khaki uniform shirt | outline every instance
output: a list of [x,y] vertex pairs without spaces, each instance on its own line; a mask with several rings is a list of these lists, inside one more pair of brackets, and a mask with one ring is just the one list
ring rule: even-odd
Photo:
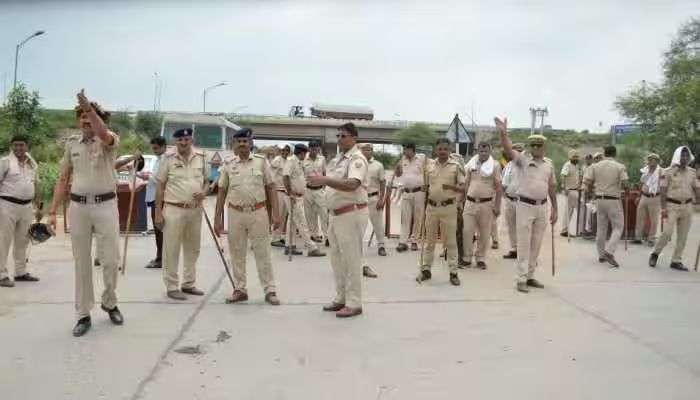
[[584,178],[586,182],[593,182],[595,195],[600,196],[606,196],[619,197],[622,190],[623,190],[622,183],[627,181],[628,177],[625,166],[611,158],[605,158],[599,162],[592,165],[586,172]]
[[197,149],[192,149],[188,159],[183,158],[178,152],[164,154],[160,162],[157,175],[157,181],[165,183],[164,202],[185,203],[189,203],[193,202],[193,194],[199,192],[204,192],[209,174],[209,167],[206,161],[204,152]]
[[284,185],[283,176],[284,168],[288,160],[281,155],[279,155],[274,158],[270,164],[272,171],[272,180],[276,186],[276,190],[285,190]]
[[86,140],[80,135],[71,136],[66,142],[64,155],[61,164],[63,168],[68,167],[72,168],[71,181],[71,192],[80,195],[97,195],[114,192],[117,184],[116,175],[114,168],[114,164],[116,160],[116,154],[119,143],[119,137],[114,132],[109,132],[113,139],[112,145],[104,144],[97,136]]
[[465,172],[467,187],[467,195],[474,198],[485,198],[494,197],[497,189],[501,182],[501,167],[494,159],[494,168],[492,174],[486,177],[482,176],[480,169],[482,164],[478,159],[474,168],[467,168]]
[[443,185],[457,186],[465,183],[465,174],[464,169],[460,166],[458,162],[449,157],[445,163],[441,163],[437,160],[428,163],[426,167],[427,169],[429,187],[428,199],[438,202],[456,198],[458,193],[452,190],[443,188]]
[[32,200],[35,196],[35,188],[38,165],[27,152],[25,162],[21,164],[13,153],[11,153],[4,157],[0,158],[0,196],[7,196],[22,200]]
[[367,180],[367,184],[366,188],[368,193],[372,193],[379,192],[380,188],[380,183],[385,181],[385,173],[383,165],[378,161],[376,159],[372,158],[368,163]]
[[543,200],[547,199],[549,187],[556,185],[556,178],[553,163],[547,158],[536,160],[528,153],[518,153],[513,161],[514,170],[518,184],[516,195],[525,197],[535,200]]
[[403,155],[401,159],[402,174],[400,178],[400,181],[405,189],[411,189],[423,186],[423,170],[424,156],[415,155],[411,161]]
[[292,191],[297,195],[303,195],[305,188],[306,182],[302,165],[302,161],[295,156],[291,156],[287,161],[284,168],[283,176],[289,176]]
[[273,182],[272,176],[269,165],[264,157],[251,154],[247,160],[243,160],[238,156],[230,156],[225,158],[221,171],[218,183],[220,188],[227,191],[227,198],[230,204],[237,206],[253,206],[258,203],[266,201],[266,196],[265,187]]
[[326,160],[324,156],[318,153],[316,157],[313,161],[308,153],[302,164],[302,166],[305,176],[307,179],[311,176],[323,176],[326,170]]
[[512,161],[507,163],[502,173],[502,184],[505,194],[509,196],[514,197],[517,191],[518,182],[517,181],[517,175],[514,170],[514,164]]
[[328,186],[326,190],[326,200],[329,210],[337,209],[352,204],[358,204],[367,203],[368,199],[365,187],[366,183],[368,164],[366,159],[356,145],[345,153],[339,152],[334,159],[330,161],[327,167],[327,176],[338,179],[358,179],[361,183],[356,190],[351,192],[339,191]]
[[563,166],[561,172],[563,183],[564,189],[570,190],[574,190],[578,189],[581,177],[581,172],[580,168],[569,161],[567,161]]
[[673,166],[663,170],[660,179],[660,187],[667,187],[666,197],[675,200],[683,202],[694,198],[694,190],[700,186],[696,177],[696,173],[695,169],[688,167],[681,169],[677,166]]

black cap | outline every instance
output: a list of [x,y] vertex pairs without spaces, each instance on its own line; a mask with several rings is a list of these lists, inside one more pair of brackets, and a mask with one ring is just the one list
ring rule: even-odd
[[253,134],[253,133],[252,129],[248,128],[242,128],[235,132],[233,136],[235,138],[252,138]]
[[403,148],[405,149],[409,148],[414,150],[416,149],[416,145],[413,143],[408,142],[403,144]]
[[193,130],[190,128],[186,128],[184,129],[180,129],[174,132],[173,136],[174,138],[187,137],[192,137],[193,135]]
[[303,152],[308,152],[308,148],[306,145],[299,143],[294,145],[294,152],[295,154]]

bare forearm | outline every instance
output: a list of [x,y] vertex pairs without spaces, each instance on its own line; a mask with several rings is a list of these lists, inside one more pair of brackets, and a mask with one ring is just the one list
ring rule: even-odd
[[379,199],[383,199],[384,198],[386,189],[386,185],[384,181],[380,181],[380,185],[378,197]]
[[56,184],[54,188],[53,198],[51,206],[49,210],[50,214],[55,214],[59,204],[62,204],[68,181],[68,178],[70,174],[70,169],[65,167],[62,171]]
[[550,201],[552,205],[553,210],[558,210],[557,200],[556,193],[556,189],[554,186],[550,186],[548,190],[548,193]]
[[158,183],[156,189],[156,194],[155,203],[156,211],[162,211],[164,200],[164,184]]
[[217,196],[215,210],[215,216],[216,220],[218,220],[223,217],[224,206],[226,197],[226,189],[220,186]]
[[512,142],[508,135],[506,131],[505,130],[500,132],[500,139],[503,150],[504,153],[509,160],[513,160],[514,158],[513,150],[512,146]]
[[341,191],[350,192],[356,190],[360,185],[360,181],[356,179],[340,179],[330,178],[326,177],[326,185],[336,190]]
[[265,186],[266,195],[270,205],[272,216],[278,218],[280,217],[279,211],[278,198],[275,194],[275,184],[270,184]]

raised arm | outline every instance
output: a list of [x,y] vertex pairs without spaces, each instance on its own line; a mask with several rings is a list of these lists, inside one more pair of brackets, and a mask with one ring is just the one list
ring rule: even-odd
[[86,96],[83,88],[77,96],[80,107],[90,120],[91,126],[95,134],[105,145],[110,146],[114,143],[114,137],[110,133],[106,125],[96,112],[94,108]]
[[507,117],[502,120],[495,116],[494,120],[495,124],[500,136],[501,145],[502,145],[505,156],[510,160],[515,159],[515,155],[512,146],[512,142],[507,133]]

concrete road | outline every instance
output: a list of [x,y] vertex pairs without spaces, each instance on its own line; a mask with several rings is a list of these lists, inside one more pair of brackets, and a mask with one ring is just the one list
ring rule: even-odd
[[[395,253],[392,240],[388,257],[376,257],[376,248],[369,248],[368,260],[381,276],[364,282],[364,315],[351,320],[340,320],[320,309],[333,293],[333,281],[328,259],[297,257],[290,264],[279,249],[272,250],[282,307],[265,305],[252,258],[248,260],[251,301],[244,305],[225,305],[224,300],[231,289],[210,238],[203,225],[203,248],[198,271],[198,286],[206,291],[206,297],[177,302],[166,299],[160,271],[142,268],[153,255],[154,237],[130,237],[127,274],[119,283],[120,306],[127,320],[123,326],[113,326],[98,306],[93,313],[93,328],[84,338],[73,338],[73,269],[69,239],[60,236],[31,250],[32,271],[42,278],[40,283],[18,283],[14,289],[0,288],[0,399],[43,399],[324,399],[555,399],[697,399],[700,392],[700,347],[695,346],[700,330],[700,273],[669,270],[670,247],[661,256],[658,269],[646,267],[649,247],[631,246],[627,252],[621,247],[616,255],[623,267],[616,271],[598,263],[593,241],[556,239],[558,276],[550,277],[550,241],[544,243],[538,276],[547,287],[524,296],[513,289],[514,262],[500,259],[504,250],[491,251],[488,270],[462,270],[462,287],[450,287],[445,264],[436,260],[433,280],[420,286],[414,280],[417,270],[417,252]],[[692,265],[700,235],[700,218],[696,215],[684,260]]]

